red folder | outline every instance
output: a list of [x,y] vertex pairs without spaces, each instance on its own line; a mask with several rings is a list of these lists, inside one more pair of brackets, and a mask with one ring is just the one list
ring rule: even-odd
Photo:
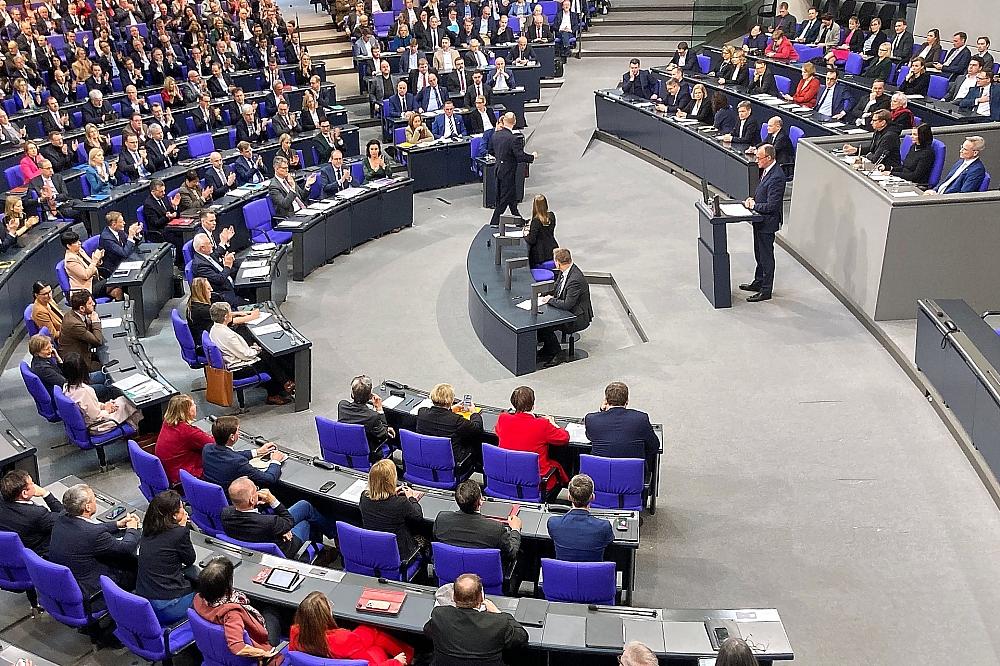
[[360,612],[391,616],[395,616],[399,614],[402,605],[406,597],[406,592],[403,590],[370,588],[365,587],[357,602],[356,610]]
[[193,225],[195,221],[195,218],[187,217],[178,217],[168,222],[167,227],[187,227]]

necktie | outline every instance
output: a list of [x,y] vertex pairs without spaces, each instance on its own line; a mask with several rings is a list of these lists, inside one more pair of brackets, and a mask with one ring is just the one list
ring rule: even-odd
[[420,87],[422,88],[427,86],[427,81],[426,74],[423,74],[422,77],[421,85]]
[[450,127],[449,136],[457,136],[457,130],[455,124],[454,118],[453,116],[449,118],[449,125]]
[[170,162],[169,158],[166,153],[165,148],[162,141],[158,141],[157,144],[160,151],[164,158],[165,166],[170,167]]
[[439,93],[436,87],[432,89],[432,90],[436,104],[439,108],[441,105],[441,101]]
[[435,50],[437,47],[437,41],[438,35],[436,30],[432,30],[432,44]]
[[466,90],[466,81],[463,72],[458,72],[458,76],[460,83],[460,91],[464,97]]
[[341,169],[336,169],[335,172],[335,177],[339,187],[340,182],[342,179],[342,173]]

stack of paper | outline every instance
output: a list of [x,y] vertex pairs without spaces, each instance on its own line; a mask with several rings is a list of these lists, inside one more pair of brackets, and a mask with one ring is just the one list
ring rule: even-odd
[[264,277],[270,274],[270,266],[262,266],[264,267],[249,268],[245,269],[241,267],[241,272],[244,278],[249,278]]
[[127,261],[120,263],[118,269],[120,270],[129,271],[141,268],[144,262],[141,259],[136,261]]
[[277,332],[283,330],[280,324],[276,323],[265,325],[252,327],[251,329],[254,334],[259,336],[262,335],[272,334]]
[[411,409],[411,414],[416,415],[421,408],[425,407],[429,407],[433,406],[432,401],[428,398],[423,399],[418,405]]
[[583,423],[568,423],[565,427],[570,436],[570,442],[587,443],[590,441],[586,434],[586,429]]
[[269,262],[264,259],[255,259],[253,260],[245,260],[241,266],[245,269],[262,267],[263,266],[267,266]]
[[353,198],[366,193],[365,189],[358,187],[349,187],[337,193],[338,198],[348,199]]
[[364,479],[358,479],[350,486],[340,496],[341,499],[354,503],[359,502],[362,494],[367,488],[367,481]]
[[393,409],[401,403],[405,399],[401,396],[396,396],[392,395],[382,400],[382,404],[384,409]]
[[137,373],[115,382],[112,384],[117,388],[122,391],[129,400],[134,401],[142,399],[164,391],[164,387],[157,381],[143,374]]

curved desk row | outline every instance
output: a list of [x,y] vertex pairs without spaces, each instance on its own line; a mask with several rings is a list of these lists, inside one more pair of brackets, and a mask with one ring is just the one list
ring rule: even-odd
[[151,325],[167,302],[174,297],[173,267],[175,249],[170,243],[141,243],[135,250],[106,281],[107,288],[121,288],[131,301],[131,313],[137,337],[145,337],[148,333]]
[[[673,663],[695,664],[699,658],[716,656],[718,648],[718,630],[749,639],[760,649],[754,651],[762,664],[795,658],[777,609],[762,608],[714,610],[610,607],[546,601],[541,599],[491,596],[498,608],[521,621],[529,636],[528,647],[507,662],[516,664],[579,665],[581,658],[592,660],[584,663],[612,663],[624,643],[633,640],[643,642],[661,658]],[[327,596],[337,619],[420,636],[434,606],[436,587],[402,583],[325,568],[241,549],[193,530],[190,536],[196,552],[195,566],[190,575],[196,575],[198,566],[212,557],[223,556],[237,564],[234,573],[234,586],[253,598],[287,610],[295,609],[310,592],[319,591]],[[406,598],[397,617],[357,612],[354,607],[365,588],[405,590]],[[288,593],[255,583],[253,579],[264,567],[280,568],[298,573],[303,582]],[[587,644],[587,624],[612,627],[620,637],[616,646]],[[107,522],[116,507],[133,507],[97,488],[98,519]],[[71,476],[45,486],[58,497],[80,479]]]
[[[419,408],[429,405],[429,392],[413,388],[392,380],[384,380],[373,389],[381,398],[388,423],[398,431],[401,427],[414,432],[416,427],[416,414]],[[560,462],[571,476],[579,471],[579,455],[592,452],[592,445],[586,436],[582,418],[574,417],[552,416],[557,425],[568,430],[571,436],[568,447],[550,447],[550,456]],[[659,449],[654,457],[647,461],[647,468],[652,470],[649,495],[646,499],[646,506],[651,514],[655,514],[655,505],[659,487],[659,465],[663,450],[663,425],[654,423],[652,426],[660,442]],[[502,408],[477,404],[483,421],[486,443],[498,444],[495,427],[499,415],[510,410]]]
[[[332,517],[361,525],[358,505],[362,491],[367,487],[368,474],[320,460],[321,467],[316,464],[317,459],[281,446],[279,438],[279,448],[290,456],[283,466],[277,493],[284,499],[306,499]],[[520,565],[523,579],[537,582],[540,558],[553,556],[554,548],[546,527],[549,516],[565,512],[565,508],[527,502],[513,502],[484,498],[488,502],[502,508],[498,513],[508,513],[514,504],[520,505],[518,516],[523,520]],[[594,511],[612,522],[625,517],[628,528],[624,531],[615,530],[616,540],[606,549],[605,560],[614,561],[622,576],[623,602],[630,605],[635,584],[635,559],[640,540],[639,513],[630,511]],[[420,502],[424,518],[417,531],[430,537],[433,523],[439,513],[459,510],[452,491],[415,486],[426,493]],[[270,439],[240,428],[240,440],[234,448],[248,450],[259,446],[258,441]],[[212,418],[200,420],[196,425],[206,431],[211,431]],[[325,491],[321,490],[329,481],[335,483]]]
[[244,310],[259,309],[263,318],[246,326],[256,343],[271,356],[276,358],[292,356],[296,388],[295,393],[295,412],[308,409],[311,399],[311,341],[296,329],[288,320],[273,301],[266,301],[240,307]]

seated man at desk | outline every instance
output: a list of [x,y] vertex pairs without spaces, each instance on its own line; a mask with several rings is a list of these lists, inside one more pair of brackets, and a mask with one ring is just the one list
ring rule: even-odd
[[506,64],[503,58],[499,57],[495,59],[494,70],[488,77],[487,82],[489,87],[492,92],[500,92],[514,89],[517,85],[512,72],[506,70]]
[[136,579],[138,542],[140,538],[139,518],[131,512],[115,522],[100,522],[95,519],[98,509],[95,493],[88,485],[81,483],[68,488],[61,499],[66,513],[58,516],[52,529],[49,550],[49,560],[69,568],[80,587],[85,598],[92,596],[101,590],[99,579],[102,575],[108,577],[123,589],[130,591],[134,589]]
[[100,275],[106,279],[114,273],[122,262],[135,252],[142,230],[141,225],[137,222],[132,223],[126,230],[124,215],[117,211],[112,211],[106,214],[107,227],[100,233],[99,247],[104,250],[104,257],[99,269]]
[[899,131],[894,128],[890,127],[891,113],[887,110],[879,110],[872,115],[872,125],[874,132],[870,144],[866,147],[861,147],[845,144],[842,149],[846,155],[860,155],[877,165],[883,165],[888,169],[901,166]]
[[646,462],[647,478],[652,471],[652,465],[661,446],[646,412],[628,408],[629,390],[628,386],[621,382],[612,382],[606,387],[604,400],[599,411],[587,414],[583,419],[587,438],[592,442],[592,455],[616,458],[643,458]]
[[274,207],[276,217],[286,218],[305,207],[309,197],[308,191],[320,175],[316,172],[310,173],[305,180],[304,187],[298,185],[291,174],[288,159],[277,155],[273,162],[274,176],[268,185],[268,196]]
[[732,133],[724,135],[720,137],[724,142],[729,142],[743,146],[749,146],[755,144],[759,141],[759,125],[752,119],[752,106],[749,101],[743,100],[737,106],[737,124],[735,129]]
[[[228,494],[232,504],[221,511],[221,520],[226,536],[241,541],[253,543],[274,543],[288,559],[306,555],[298,553],[306,540],[321,545],[324,537],[335,539],[336,529],[334,521],[327,519],[306,500],[301,500],[287,508],[267,489],[259,489],[252,480],[245,476],[240,476],[228,486]],[[257,507],[268,507],[271,513],[261,513]]]
[[240,156],[235,161],[233,166],[236,177],[236,184],[240,186],[252,183],[260,183],[265,181],[266,177],[262,170],[263,166],[262,158],[258,155],[254,155],[251,145],[248,141],[241,141],[236,145]]
[[854,102],[845,85],[839,84],[839,77],[836,68],[829,68],[825,74],[826,88],[819,98],[815,111],[823,117],[838,121],[844,118],[854,107]]
[[497,123],[497,117],[495,112],[486,105],[486,98],[482,96],[477,96],[474,102],[475,110],[470,113],[469,120],[469,132],[473,135],[483,134],[486,130],[494,130]]
[[233,280],[235,256],[232,252],[226,252],[220,259],[216,258],[217,254],[211,238],[206,233],[198,233],[192,241],[192,248],[194,252],[191,263],[193,277],[203,277],[207,279],[212,287],[213,300],[226,302],[235,308],[244,305],[247,301],[236,293]]
[[475,481],[469,479],[459,484],[455,493],[455,499],[460,511],[440,512],[436,517],[433,527],[433,539],[454,546],[468,548],[499,548],[505,571],[509,570],[515,562],[520,548],[522,523],[521,519],[516,515],[511,516],[504,522],[485,517],[480,512],[483,502],[481,489]]
[[203,172],[206,188],[212,187],[212,199],[218,199],[225,195],[236,183],[236,175],[234,171],[227,172],[223,160],[221,153],[214,151],[209,155],[209,164]]
[[[45,558],[48,553],[52,529],[57,519],[64,511],[62,503],[44,487],[37,486],[30,475],[24,470],[15,469],[4,475],[0,481],[0,494],[3,500],[3,508],[0,512],[0,530],[17,533],[24,547]],[[36,496],[45,502],[45,507],[39,506],[32,501]]]
[[414,112],[415,99],[413,95],[408,92],[408,85],[406,81],[401,79],[396,83],[396,94],[389,98],[388,112],[390,118],[401,118],[408,119]]
[[375,462],[383,458],[389,447],[387,441],[396,437],[396,431],[388,426],[380,396],[372,392],[372,381],[367,375],[361,375],[354,378],[351,385],[351,400],[342,400],[338,405],[338,422],[364,426],[370,450],[370,461]]
[[143,204],[143,217],[147,227],[153,238],[163,239],[168,223],[177,217],[177,206],[180,201],[179,193],[170,198],[166,197],[166,189],[164,181],[160,179],[155,179],[151,182],[149,193]]
[[978,192],[982,185],[986,172],[980,156],[985,147],[985,140],[979,136],[971,136],[966,138],[962,145],[959,155],[960,159],[951,168],[947,175],[936,188],[927,190],[924,194],[946,194]]
[[466,134],[464,123],[462,116],[455,113],[454,103],[449,98],[444,104],[444,113],[435,118],[432,127],[433,134],[437,138],[460,138]]
[[[202,448],[203,480],[219,485],[224,489],[228,489],[231,483],[241,477],[246,477],[253,483],[260,487],[269,487],[274,485],[281,476],[281,464],[288,456],[277,449],[273,442],[266,442],[257,448],[237,451],[233,449],[240,436],[239,428],[240,422],[236,416],[219,416],[212,425],[212,433],[215,443]],[[265,459],[269,462],[265,468],[259,469],[250,462],[255,459]]]
[[422,113],[436,111],[443,108],[445,101],[450,98],[446,89],[438,85],[438,79],[436,74],[430,73],[428,76],[428,85],[422,88],[417,95],[414,105],[418,113]]
[[119,155],[119,170],[129,177],[130,181],[135,182],[141,179],[148,178],[153,169],[148,157],[148,153],[145,147],[140,147],[140,138],[133,133],[124,137],[124,148]]
[[[235,230],[231,225],[221,230],[217,228],[217,219],[216,212],[210,209],[204,209],[199,215],[199,223],[195,230],[196,235],[201,234],[205,234],[211,242],[213,248],[211,254],[217,261],[221,260],[230,250],[230,243],[232,238],[235,234]],[[234,271],[236,264],[234,261]]]
[[591,477],[585,474],[577,474],[569,481],[568,490],[573,508],[566,514],[549,516],[547,523],[547,530],[552,539],[557,559],[578,562],[603,562],[605,548],[614,541],[614,534],[610,521],[590,515],[589,509],[594,497],[594,483]]
[[655,81],[649,73],[649,72],[640,68],[640,60],[637,58],[632,58],[629,63],[629,71],[624,74],[619,86],[623,93],[647,99],[656,100],[657,96],[655,93],[656,88]]
[[583,273],[573,262],[570,250],[565,248],[557,248],[553,253],[553,258],[557,268],[561,273],[553,294],[544,296],[539,299],[540,304],[544,303],[556,309],[572,312],[576,317],[575,321],[560,326],[540,329],[538,333],[539,340],[544,344],[538,355],[539,362],[547,364],[558,363],[562,348],[556,336],[556,329],[562,330],[564,336],[586,329],[590,324],[594,316],[588,283]]
[[465,106],[468,107],[474,106],[475,98],[481,96],[485,98],[488,107],[492,99],[492,93],[486,83],[483,71],[476,70],[472,72],[472,80],[466,93],[465,100]]
[[666,94],[663,100],[655,106],[657,112],[673,115],[679,110],[687,107],[691,101],[690,94],[686,85],[682,85],[681,82],[672,78],[666,82]]
[[481,414],[475,411],[474,405],[455,404],[455,392],[450,384],[442,383],[434,386],[429,396],[432,403],[431,407],[423,407],[418,410],[416,424],[416,432],[425,435],[450,438],[456,463],[470,457],[474,467],[482,467],[482,445],[484,436],[483,421]]
[[342,190],[352,186],[352,177],[351,170],[344,166],[343,154],[338,150],[334,150],[330,155],[329,162],[320,169],[320,175],[321,191],[324,198],[333,196]]
[[778,164],[790,164],[794,163],[794,149],[787,131],[783,127],[783,122],[780,116],[774,116],[767,121],[765,138],[761,145],[768,144],[774,146],[776,155],[776,160]]

